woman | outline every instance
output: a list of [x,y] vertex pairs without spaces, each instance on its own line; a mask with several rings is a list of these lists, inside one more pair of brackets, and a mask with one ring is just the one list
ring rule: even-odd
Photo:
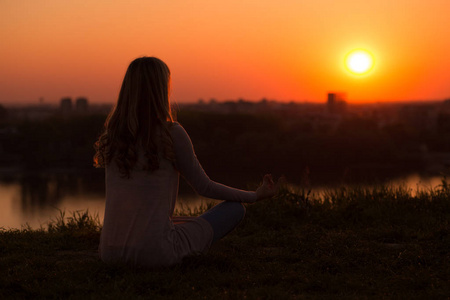
[[[123,81],[116,107],[106,120],[104,132],[95,144],[96,150],[94,161],[95,167],[106,167],[106,198],[105,213],[99,248],[101,259],[106,262],[122,262],[143,267],[169,266],[180,262],[184,257],[206,252],[212,243],[220,239],[237,226],[244,216],[245,210],[241,202],[249,203],[275,195],[276,187],[270,175],[264,176],[263,184],[254,192],[244,191],[225,186],[210,180],[202,168],[195,155],[190,138],[182,126],[172,120],[169,100],[170,72],[165,62],[153,57],[143,57],[135,60],[129,65]],[[172,216],[178,192],[179,173],[181,174],[200,195],[225,201],[198,217],[178,218]]]

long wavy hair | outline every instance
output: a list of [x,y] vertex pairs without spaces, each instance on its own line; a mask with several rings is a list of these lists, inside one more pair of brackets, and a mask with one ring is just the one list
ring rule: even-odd
[[[106,119],[103,132],[98,139],[94,146],[95,150],[94,167],[106,167],[113,159],[118,167],[122,177],[130,178],[131,171],[134,167],[138,159],[138,149],[142,147],[147,161],[144,169],[150,171],[159,169],[160,161],[160,153],[165,158],[174,163],[173,143],[168,129],[173,123],[173,119],[169,100],[170,78],[170,70],[164,62],[154,57],[141,57],[132,61],[127,70],[123,81],[116,106]],[[157,149],[160,144],[162,149]]]

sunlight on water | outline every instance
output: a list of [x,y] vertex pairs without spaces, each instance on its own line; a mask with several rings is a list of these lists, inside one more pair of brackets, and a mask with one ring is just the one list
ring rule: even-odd
[[18,219],[18,214],[20,214],[20,209],[17,205],[18,196],[20,195],[20,185],[16,184],[6,184],[2,183],[0,186],[0,227],[4,227],[6,228],[10,227],[15,228],[20,228],[21,223]]
[[413,194],[418,191],[423,190],[428,190],[433,189],[437,187],[442,184],[442,180],[443,178],[439,176],[429,177],[422,177],[418,174],[413,174],[403,179],[399,179],[391,182],[395,186],[397,186],[402,185],[413,192]]
[[[6,183],[0,182],[0,228],[8,229],[13,228],[20,229],[27,225],[35,229],[42,227],[46,227],[49,221],[60,215],[60,211],[65,211],[67,215],[71,215],[72,212],[89,210],[89,214],[93,216],[97,216],[103,222],[105,205],[103,193],[96,194],[82,193],[77,193],[74,195],[67,195],[63,196],[55,203],[51,193],[45,194],[50,197],[47,201],[37,202],[35,198],[29,196],[20,183],[15,182],[11,183]],[[193,195],[195,196],[180,197],[174,208],[180,212],[190,209],[192,210],[208,203],[209,199]],[[49,185],[49,190],[53,190],[56,188]]]
[[[383,185],[394,187],[402,187],[409,191],[413,197],[420,191],[429,191],[437,187],[442,184],[443,177],[439,176],[425,177],[417,173],[414,173],[407,176],[396,179],[391,180]],[[343,185],[336,185],[332,186],[320,186],[311,188],[311,194],[316,196],[320,198],[329,191]],[[289,188],[292,192],[296,192],[301,191],[301,189],[307,190],[305,187],[289,186]],[[358,187],[366,188],[370,188],[376,186],[372,184],[357,184]],[[356,185],[347,185],[351,187]]]
[[[60,211],[65,211],[67,216],[76,211],[83,211],[88,210],[91,215],[95,216],[97,215],[102,222],[104,215],[104,209],[105,205],[103,192],[95,193],[83,191],[83,189],[59,194],[58,188],[49,184],[47,190],[38,192],[29,190],[18,182],[4,183],[0,181],[0,226],[6,229],[13,228],[21,228],[27,224],[33,228],[46,227],[49,220],[55,219],[59,215]],[[422,177],[418,174],[412,174],[406,177],[390,181],[391,186],[404,186],[414,194],[419,190],[428,190],[439,186],[442,182],[442,177],[438,176],[430,177]],[[201,206],[210,202],[215,203],[220,202],[198,196],[192,195],[190,196],[180,196],[175,209],[182,212],[190,209],[192,211]],[[325,187],[315,187],[311,190],[314,195],[319,196],[327,190],[335,187],[331,186]],[[298,192],[301,187],[295,186],[291,186],[293,191]]]
[[83,211],[88,209],[91,215],[99,215],[100,219],[103,219],[104,207],[104,199],[102,195],[91,195],[87,194],[74,196],[70,195],[62,197],[58,203],[43,203],[32,201],[28,198],[24,196],[24,191],[19,183],[0,183],[0,214],[0,226],[6,229],[13,228],[21,228],[27,224],[33,228],[46,227],[49,220],[54,219],[59,215],[59,210],[64,211],[68,214],[75,211]]

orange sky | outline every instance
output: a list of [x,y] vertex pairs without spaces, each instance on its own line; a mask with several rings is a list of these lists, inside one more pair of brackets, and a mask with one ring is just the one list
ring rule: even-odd
[[[435,100],[450,98],[450,0],[345,0],[285,1],[261,0],[256,1],[230,0],[225,1],[137,0],[120,1],[102,0],[0,0],[0,103],[26,102],[36,104],[41,96],[48,103],[57,103],[61,97],[87,96],[91,102],[115,102],[126,67],[136,57],[146,55],[159,57],[168,64],[172,72],[173,100],[180,102],[214,98],[221,100],[242,98],[252,100],[268,99],[306,101],[325,101],[327,91],[347,92],[348,101]],[[346,53],[354,48],[365,48],[373,53],[376,64],[371,74],[361,77],[349,74],[342,63]]]

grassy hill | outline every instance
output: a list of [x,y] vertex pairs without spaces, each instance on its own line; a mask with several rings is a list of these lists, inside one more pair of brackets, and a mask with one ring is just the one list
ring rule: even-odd
[[132,269],[124,266],[103,264],[96,256],[101,227],[99,221],[87,213],[79,213],[66,217],[62,215],[52,222],[47,229],[4,230],[0,232],[0,298],[5,299],[67,298],[72,299],[296,299],[348,298],[353,299],[413,298],[446,299],[450,293],[449,280],[450,260],[450,186],[444,181],[438,189],[413,193],[409,190],[384,186],[368,189],[353,187],[343,187],[330,191],[320,199],[304,190],[291,191],[284,188],[276,198],[248,206],[246,219],[237,230],[211,248],[207,255],[188,258],[181,265],[159,270]]

